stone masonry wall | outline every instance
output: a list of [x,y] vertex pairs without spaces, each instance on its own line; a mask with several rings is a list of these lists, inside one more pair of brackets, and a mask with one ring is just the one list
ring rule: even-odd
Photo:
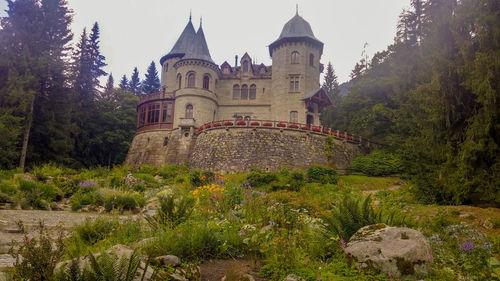
[[268,171],[278,171],[284,167],[292,169],[304,169],[314,164],[328,164],[331,157],[336,168],[341,169],[346,168],[359,150],[358,145],[333,139],[334,148],[329,158],[325,152],[325,142],[326,138],[324,135],[284,129],[266,128],[233,128],[229,129],[218,129],[204,131],[197,136],[191,155],[189,167],[223,173],[247,172],[253,167]]

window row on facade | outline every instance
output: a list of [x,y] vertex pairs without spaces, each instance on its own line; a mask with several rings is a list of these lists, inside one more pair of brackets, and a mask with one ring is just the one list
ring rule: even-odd
[[171,123],[173,120],[173,103],[154,103],[152,104],[144,105],[139,109],[138,122],[138,128],[146,125],[156,124],[160,123]]
[[[184,84],[185,88],[195,88],[196,86],[196,73],[194,72],[188,72],[185,79]],[[202,87],[203,89],[210,90],[210,83],[211,77],[208,73],[203,75]],[[183,83],[181,74],[177,74],[177,88],[181,90]]]
[[233,99],[237,100],[238,99],[244,100],[251,99],[251,100],[256,99],[256,93],[257,89],[255,84],[251,84],[250,88],[245,84],[240,87],[240,85],[236,84],[233,87]]

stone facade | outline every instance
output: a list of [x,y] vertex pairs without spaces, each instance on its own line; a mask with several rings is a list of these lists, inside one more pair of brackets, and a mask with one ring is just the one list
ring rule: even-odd
[[336,169],[345,169],[360,150],[360,144],[356,142],[338,138],[331,139],[333,145],[327,146],[330,151],[325,150],[327,134],[285,128],[221,127],[203,131],[193,136],[182,135],[180,130],[160,130],[140,133],[134,139],[126,161],[127,165],[136,167],[142,164],[158,165],[169,164],[188,164],[190,168],[209,170],[219,173],[227,173],[248,172],[253,166],[266,171],[278,171],[282,168],[297,169],[303,169],[315,164],[333,165]]

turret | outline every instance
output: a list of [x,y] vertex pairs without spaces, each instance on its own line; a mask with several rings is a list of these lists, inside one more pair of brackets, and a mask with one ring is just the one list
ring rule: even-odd
[[[316,38],[313,33],[310,24],[297,13],[295,16],[285,24],[278,39],[269,45],[269,51],[272,58],[272,115],[278,120],[303,123],[319,124],[318,109],[313,107],[308,109],[303,100],[307,94],[319,88],[319,80],[322,67],[320,60],[323,50],[323,43]],[[313,115],[309,114],[310,110],[315,111]],[[310,116],[308,121],[308,113]]]
[[168,69],[162,77],[162,86],[167,87],[167,91],[174,91],[176,97],[174,115],[174,128],[180,127],[184,130],[193,128],[201,125],[207,122],[213,121],[217,108],[217,102],[215,92],[215,84],[219,77],[219,68],[213,61],[209,52],[201,22],[197,32],[195,32],[190,16],[189,22],[170,52],[160,60],[165,69],[168,64]]

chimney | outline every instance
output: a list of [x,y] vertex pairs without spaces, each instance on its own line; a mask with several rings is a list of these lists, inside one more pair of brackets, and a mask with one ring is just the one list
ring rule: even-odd
[[238,55],[236,55],[235,58],[235,69],[237,67],[238,63]]

